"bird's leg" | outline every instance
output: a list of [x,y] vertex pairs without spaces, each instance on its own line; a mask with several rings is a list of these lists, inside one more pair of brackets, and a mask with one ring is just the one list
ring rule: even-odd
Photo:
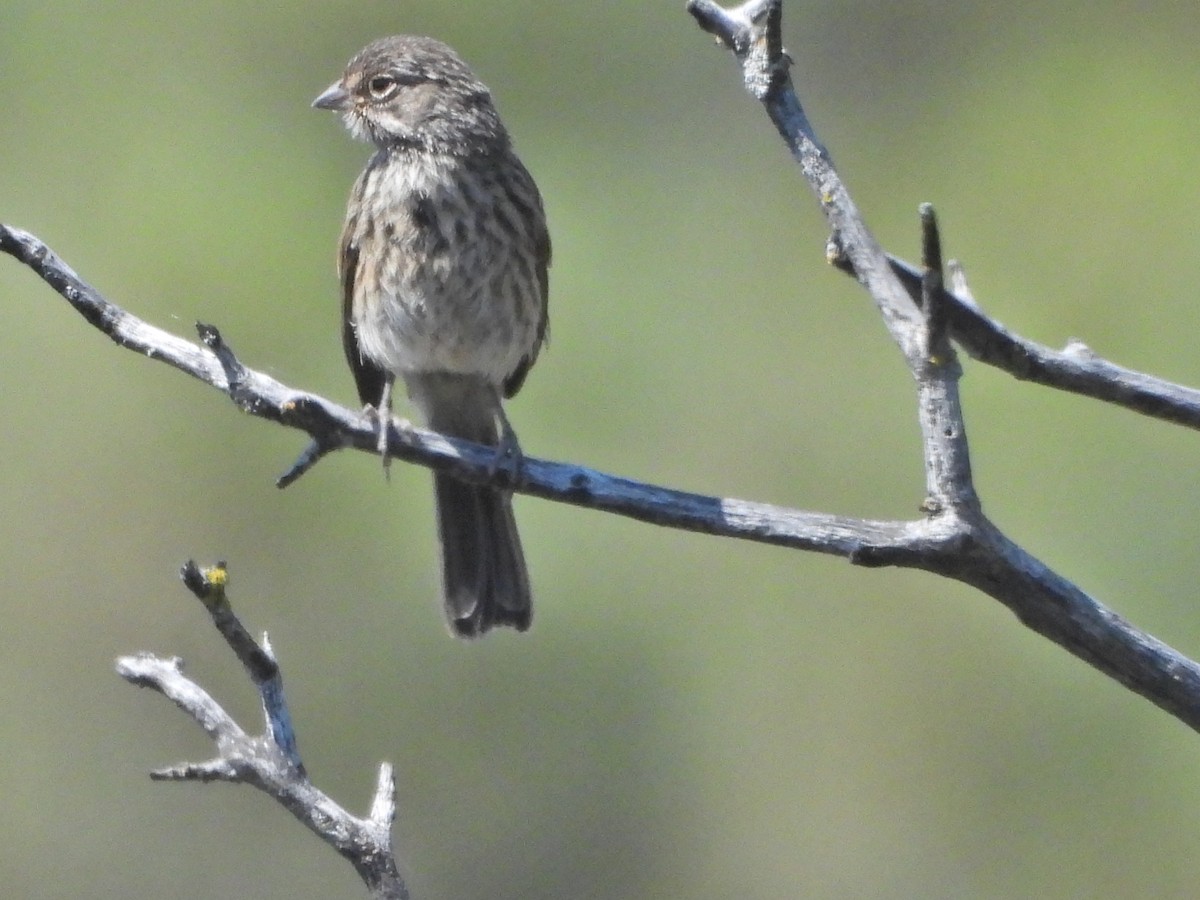
[[520,478],[523,465],[523,455],[515,432],[504,411],[502,404],[496,403],[497,418],[500,428],[500,434],[495,456],[489,467],[491,475],[502,468],[507,472],[511,480],[515,482]]
[[388,453],[388,444],[389,430],[392,423],[392,401],[395,378],[394,373],[388,372],[385,377],[378,405],[375,411],[378,427],[377,449],[381,457],[385,479],[390,480],[390,457]]

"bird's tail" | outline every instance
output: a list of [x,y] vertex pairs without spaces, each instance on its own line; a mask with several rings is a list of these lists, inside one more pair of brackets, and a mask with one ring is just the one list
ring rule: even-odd
[[443,566],[444,605],[450,626],[457,635],[464,637],[480,636],[494,626],[511,626],[522,632],[530,627],[532,613],[531,594],[526,566],[509,493],[460,481],[449,475],[436,473],[434,481]]
[[[446,474],[434,473],[434,487],[442,556],[444,603],[449,625],[458,637],[477,637],[496,626],[507,626],[523,631],[529,628],[532,616],[531,592],[525,561],[512,507],[511,492],[464,482]],[[482,378],[448,373],[408,373],[405,377],[410,396],[434,431],[493,447],[501,443],[496,423],[502,414],[496,389]]]

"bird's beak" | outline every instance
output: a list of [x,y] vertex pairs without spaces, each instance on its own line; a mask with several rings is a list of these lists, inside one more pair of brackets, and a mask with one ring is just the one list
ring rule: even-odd
[[326,110],[343,111],[350,105],[350,96],[340,81],[334,83],[316,98],[312,103],[312,107]]

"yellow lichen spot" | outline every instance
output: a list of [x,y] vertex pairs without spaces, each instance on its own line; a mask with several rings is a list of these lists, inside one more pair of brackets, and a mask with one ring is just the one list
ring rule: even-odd
[[206,582],[214,587],[223,588],[227,585],[228,577],[227,568],[223,565],[218,565],[202,569],[202,574]]

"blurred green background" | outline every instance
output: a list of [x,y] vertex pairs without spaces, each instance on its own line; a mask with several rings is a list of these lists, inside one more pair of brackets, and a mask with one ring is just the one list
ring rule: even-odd
[[[389,486],[366,454],[337,454],[285,493],[272,484],[304,444],[303,436],[241,415],[215,391],[111,345],[29,272],[6,258],[0,261],[3,448],[0,616],[0,871],[7,897],[361,897],[353,871],[274,804],[246,787],[151,784],[148,768],[210,754],[202,731],[159,697],[127,687],[111,670],[114,656],[143,649],[185,657],[190,672],[248,724],[258,722],[254,692],[175,575],[185,558],[230,560],[234,601],[250,627],[269,630],[282,660],[305,759],[316,782],[352,809],[365,810],[380,759],[397,764],[401,858],[416,898],[1186,897],[1200,879],[1200,736],[1022,627],[996,602],[958,585],[912,572],[857,570],[839,560],[677,532],[527,498],[516,501],[537,596],[534,632],[457,644],[440,621],[428,473],[398,465]],[[364,42],[391,32],[433,33],[454,45],[489,84],[547,203],[555,243],[551,344],[510,412],[527,452],[681,488],[856,515],[911,517],[922,498],[922,471],[911,384],[868,299],[822,262],[825,231],[804,183],[728,57],[694,26],[681,3],[424,2],[111,4],[9,0],[0,12],[0,219],[35,231],[107,296],[156,324],[190,337],[195,319],[217,324],[244,361],[291,384],[354,403],[339,344],[334,249],[348,189],[369,152],[308,104]],[[879,238],[893,251],[915,257],[918,203],[931,200],[986,309],[1019,332],[1057,346],[1076,335],[1114,361],[1200,385],[1195,269],[1200,197],[1200,19],[1188,3],[788,3],[785,30],[803,100]],[[1200,653],[1196,581],[1198,435],[967,365],[964,389],[978,481],[988,514],[1018,541],[1135,622],[1193,656]]]

